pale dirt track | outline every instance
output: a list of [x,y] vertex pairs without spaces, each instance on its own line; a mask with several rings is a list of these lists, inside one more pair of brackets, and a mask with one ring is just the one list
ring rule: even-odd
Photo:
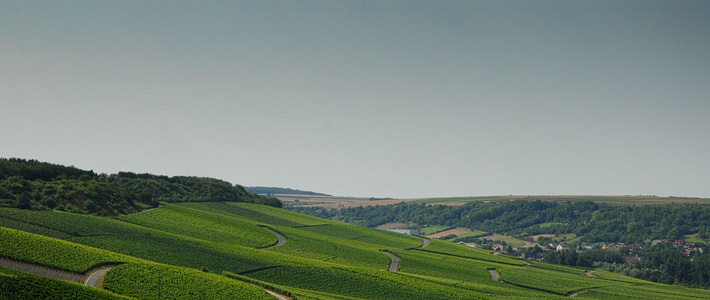
[[46,278],[69,281],[78,283],[82,283],[86,285],[100,288],[102,287],[96,286],[98,279],[116,265],[110,265],[98,267],[90,270],[85,274],[76,273],[39,265],[35,264],[18,261],[6,258],[0,258],[0,266],[30,274]]
[[60,280],[64,280],[79,283],[83,283],[84,274],[82,274],[66,271],[30,263],[23,262],[6,258],[0,258],[0,266],[2,266],[14,270],[42,277]]
[[422,244],[421,248],[424,248],[428,246],[430,241],[427,239],[423,239],[422,242]]
[[100,287],[97,283],[99,283],[99,278],[105,274],[111,269],[116,266],[112,265],[108,265],[106,266],[102,266],[98,268],[95,268],[87,272],[87,275],[84,284],[88,286],[92,286],[98,288],[103,288],[102,283]]
[[382,252],[387,255],[391,258],[391,262],[389,267],[389,271],[392,272],[397,272],[400,259],[399,257],[389,252],[385,251]]
[[491,275],[491,279],[494,281],[498,281],[499,277],[499,276],[496,271],[495,269],[490,269],[492,270],[488,270]]
[[265,248],[280,246],[284,245],[288,240],[286,237],[279,233],[269,228],[264,226],[259,226],[265,229],[277,237],[278,240],[276,245],[271,246]]
[[269,290],[264,290],[268,293],[277,299],[282,300],[290,300],[292,299],[288,297]]

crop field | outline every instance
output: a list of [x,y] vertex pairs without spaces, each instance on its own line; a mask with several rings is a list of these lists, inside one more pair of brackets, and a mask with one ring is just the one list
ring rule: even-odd
[[510,257],[503,255],[492,255],[490,250],[486,250],[465,246],[443,241],[435,240],[431,240],[430,245],[426,248],[418,249],[418,251],[423,251],[450,255],[480,260],[482,261],[495,262],[505,264],[523,266],[528,264],[521,259]]
[[420,229],[420,234],[423,235],[428,235],[440,232],[445,230],[452,229],[452,227],[450,226],[438,225],[435,225],[426,227]]
[[340,238],[369,243],[387,247],[404,249],[417,247],[421,246],[422,239],[417,237],[387,231],[375,230],[335,222],[330,224],[322,226],[305,227],[300,229],[307,231],[336,238]]
[[256,286],[215,274],[203,272],[192,269],[149,263],[127,263],[114,268],[108,273],[104,280],[104,287],[117,293],[141,299],[159,299],[158,293],[162,299],[221,299],[274,299],[262,289]]
[[505,241],[506,244],[511,246],[514,248],[522,247],[529,243],[519,239],[518,239],[507,236],[499,235],[490,235],[488,236],[484,236],[479,238],[484,239],[496,241]]
[[[582,267],[573,267],[569,266],[552,264],[544,263],[536,261],[531,261],[530,266],[534,268],[546,269],[560,272],[578,275],[586,275],[586,269]],[[620,276],[626,278],[631,278],[624,276]]]
[[[174,203],[143,213],[110,218],[98,217],[50,211],[37,212],[0,208],[0,256],[81,273],[95,266],[110,263],[119,264],[105,276],[104,287],[114,293],[140,299],[168,299],[274,299],[262,289],[271,288],[304,299],[555,299],[575,292],[580,299],[691,299],[710,298],[707,291],[651,283],[599,270],[594,271],[598,278],[587,277],[584,269],[533,262],[440,240],[431,240],[428,247],[421,248],[422,238],[334,222],[262,205],[239,203]],[[24,282],[43,282],[50,279],[39,279],[0,268],[0,282],[11,289]],[[389,272],[390,258],[381,250],[396,254],[400,259],[398,272]],[[281,233],[288,239],[284,245],[274,246],[277,237],[259,226],[265,226]],[[87,294],[86,299],[117,299],[115,294],[102,292],[94,296]],[[500,276],[500,281],[493,281],[489,272],[493,268]],[[79,290],[99,291],[80,286]],[[69,290],[73,293],[77,286],[68,286]]]
[[312,226],[330,223],[330,221],[319,218],[297,213],[282,209],[275,210],[263,205],[256,205],[244,203],[205,203],[204,205],[229,213],[235,214],[254,221],[272,225],[294,227]]
[[76,299],[99,300],[121,300],[130,298],[105,291],[66,281],[46,278],[36,276],[0,267],[0,299]]
[[479,237],[483,236],[487,234],[487,232],[482,231],[478,230],[474,230],[458,235],[457,234],[457,238],[470,237]]
[[428,238],[439,238],[451,235],[455,235],[457,236],[470,233],[470,231],[464,228],[452,228],[454,229],[450,229],[442,231],[427,235]]
[[406,273],[419,274],[433,277],[457,280],[458,282],[471,280],[491,282],[490,276],[488,269],[500,268],[504,265],[494,263],[477,261],[458,257],[420,251],[399,251],[394,253],[401,258],[400,271]]
[[503,281],[516,285],[540,290],[547,291],[561,295],[566,295],[572,292],[593,288],[617,284],[616,283],[583,276],[574,276],[550,270],[531,268],[507,268],[499,272]]
[[77,244],[57,239],[42,236],[8,228],[0,227],[0,256],[26,262],[55,267],[59,269],[79,273],[83,273],[95,266],[109,263],[126,261],[125,257],[104,250],[92,248]]
[[246,219],[208,211],[208,207],[195,203],[181,203],[175,205],[171,205],[159,210],[153,210],[145,213],[122,216],[121,220],[162,231],[209,241],[217,243],[224,243],[235,244],[255,248],[265,247],[277,243],[276,237],[261,227],[257,226],[259,223]]

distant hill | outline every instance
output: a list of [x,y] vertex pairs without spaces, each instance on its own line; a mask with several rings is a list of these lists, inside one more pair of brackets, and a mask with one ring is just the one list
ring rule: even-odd
[[57,210],[77,213],[110,216],[135,212],[151,207],[157,207],[160,202],[186,202],[223,201],[255,203],[281,207],[282,205],[279,200],[253,194],[248,192],[241,186],[217,179],[200,177],[180,176],[171,177],[151,174],[138,174],[129,172],[107,175],[65,166],[32,160],[13,158],[8,159],[0,158],[0,207],[9,207],[36,210]]
[[326,194],[300,190],[288,188],[272,187],[244,187],[248,192],[256,194],[268,195],[281,194],[301,195],[322,196],[332,196],[327,194]]

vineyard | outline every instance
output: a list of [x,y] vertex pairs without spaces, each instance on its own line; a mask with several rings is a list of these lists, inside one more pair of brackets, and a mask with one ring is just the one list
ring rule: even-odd
[[[573,294],[580,299],[710,299],[708,291],[652,283],[595,269],[596,279],[586,275],[585,269],[540,263],[438,240],[431,240],[429,246],[422,248],[422,238],[354,226],[257,204],[222,202],[173,203],[143,213],[110,217],[101,217],[54,211],[35,211],[0,208],[0,257],[81,273],[101,264],[118,264],[104,277],[104,291],[0,268],[3,290],[45,293],[49,290],[66,295],[79,295],[86,299],[119,299],[120,295],[141,299],[214,299],[274,299],[263,290],[275,290],[296,299],[560,299]],[[401,258],[397,272],[387,272],[391,258],[381,253],[385,250]],[[263,227],[271,228],[287,237],[288,243],[274,247],[277,238]],[[498,281],[492,280],[489,270],[495,270],[501,276]]]
[[0,267],[0,299],[75,299],[98,300],[124,300],[130,298],[105,291],[66,281],[50,279],[36,276]]

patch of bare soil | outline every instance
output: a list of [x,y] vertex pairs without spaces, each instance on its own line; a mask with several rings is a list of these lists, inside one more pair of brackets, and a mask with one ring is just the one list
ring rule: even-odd
[[381,225],[376,228],[382,230],[392,229],[396,229],[401,228],[407,226],[407,224],[394,222],[396,223],[390,223]]
[[530,238],[531,238],[535,241],[539,240],[538,239],[538,238],[543,237],[553,237],[556,235],[552,234],[541,234],[537,235],[530,236]]

